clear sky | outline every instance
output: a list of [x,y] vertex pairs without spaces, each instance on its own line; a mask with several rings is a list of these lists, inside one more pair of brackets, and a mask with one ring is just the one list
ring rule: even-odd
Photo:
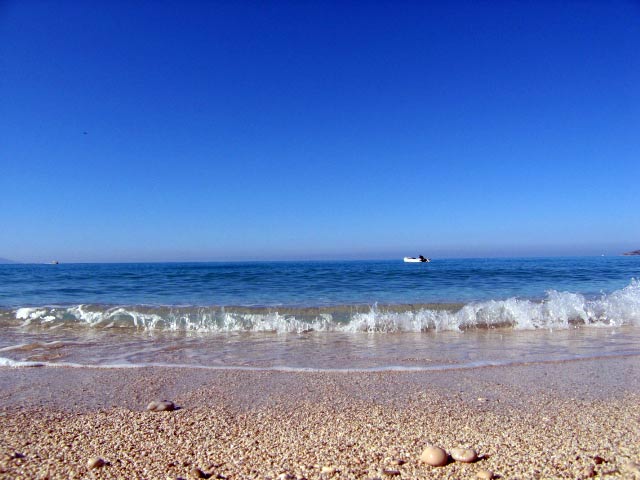
[[613,254],[640,247],[640,3],[619,1],[319,2],[4,1],[0,5],[0,256],[22,261],[152,261],[329,258],[389,258],[402,255],[457,256]]

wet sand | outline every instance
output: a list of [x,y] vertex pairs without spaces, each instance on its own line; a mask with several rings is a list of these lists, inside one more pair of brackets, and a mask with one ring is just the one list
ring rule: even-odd
[[[491,470],[497,478],[640,478],[640,357],[627,357],[430,372],[307,373],[156,368],[124,369],[60,368],[0,368],[0,478],[135,478],[146,479],[209,478],[309,479],[318,478],[410,478],[414,479],[475,478],[479,470]],[[460,446],[475,448],[481,458],[473,464],[451,462],[443,467],[431,467],[418,462],[422,450],[432,443],[448,450]],[[182,408],[172,412],[147,412],[146,405],[156,399],[170,399]],[[107,464],[89,470],[87,461],[100,456]]]

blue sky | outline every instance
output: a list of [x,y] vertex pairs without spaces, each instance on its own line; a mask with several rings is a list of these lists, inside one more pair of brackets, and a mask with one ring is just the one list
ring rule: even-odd
[[385,258],[420,253],[430,256],[465,256],[614,254],[640,246],[640,6],[637,2],[137,2],[66,2],[4,1],[0,9],[0,256],[25,261],[151,261],[328,258]]

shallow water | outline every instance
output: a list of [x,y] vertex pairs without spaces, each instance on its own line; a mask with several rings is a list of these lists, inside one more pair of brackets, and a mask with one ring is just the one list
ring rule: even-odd
[[433,370],[640,354],[640,281],[640,258],[610,257],[555,259],[437,260],[427,265],[395,262],[346,262],[199,264],[47,265],[0,265],[0,365],[70,365],[125,366],[164,365],[216,368],[294,370]]
[[614,328],[574,328],[557,331],[545,329],[515,332],[503,329],[414,333],[311,332],[300,334],[282,334],[263,332],[243,332],[190,335],[175,332],[137,333],[108,330],[86,331],[62,329],[47,333],[17,329],[5,331],[0,349],[0,365],[50,365],[135,367],[157,365],[211,368],[325,371],[330,370],[392,370],[411,371],[468,368],[536,362],[560,361],[613,356],[640,355],[640,328],[626,326]]

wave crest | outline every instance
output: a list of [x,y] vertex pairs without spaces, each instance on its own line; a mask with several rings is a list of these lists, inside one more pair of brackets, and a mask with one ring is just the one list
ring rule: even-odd
[[310,331],[371,332],[416,332],[462,330],[474,328],[553,329],[565,329],[575,325],[602,326],[640,325],[640,281],[634,279],[624,288],[590,300],[577,293],[549,291],[544,300],[538,302],[519,298],[471,303],[458,308],[447,306],[411,309],[401,305],[372,306],[365,310],[346,306],[321,308],[309,314],[309,309],[282,308],[206,307],[180,307],[126,306],[108,307],[97,305],[79,305],[68,307],[25,307],[10,311],[0,312],[0,319],[20,321],[22,326],[40,326],[50,328],[66,326],[82,326],[96,328],[131,328],[154,331],[210,332],[214,333],[247,332],[301,333]]

